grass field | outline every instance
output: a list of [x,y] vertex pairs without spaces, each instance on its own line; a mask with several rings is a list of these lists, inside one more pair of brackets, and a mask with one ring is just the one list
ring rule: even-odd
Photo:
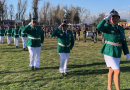
[[[16,49],[13,44],[13,40],[12,38],[12,43],[9,47],[6,42],[6,37],[4,40],[4,44],[0,44],[0,90],[106,90],[107,84],[107,77],[108,69],[105,64],[103,55],[99,52],[102,46],[100,36],[98,36],[98,41],[95,45],[93,41],[92,42],[90,37],[88,38],[87,36],[87,41],[85,44],[82,40],[82,36],[80,42],[75,41],[75,45],[72,51],[71,51],[68,63],[68,75],[64,77],[61,77],[59,72],[60,58],[58,53],[57,52],[57,40],[55,39],[45,39],[43,46],[42,44],[41,56],[40,69],[36,71],[31,71],[29,65],[29,55],[28,51],[23,51],[22,48],[22,42],[20,38],[20,44],[19,49]],[[121,90],[130,90],[130,61],[126,61],[126,56],[122,55],[120,67],[121,69]],[[115,90],[114,81],[112,85],[113,90]],[[128,31],[126,31],[126,35],[128,38]],[[130,44],[128,41],[128,46],[130,50]]]

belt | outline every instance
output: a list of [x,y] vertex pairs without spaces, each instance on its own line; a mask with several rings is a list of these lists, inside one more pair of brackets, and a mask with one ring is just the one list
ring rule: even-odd
[[64,45],[60,43],[57,44],[63,47],[69,47],[70,45],[71,44],[67,45]]
[[6,34],[10,34],[12,33],[8,33]]
[[108,41],[105,41],[105,43],[112,45],[119,47],[123,46],[121,45],[123,44],[120,44]]
[[20,34],[16,34],[14,35],[18,35]]
[[29,37],[28,35],[28,38],[32,39],[36,39],[37,40],[41,38],[39,38]]

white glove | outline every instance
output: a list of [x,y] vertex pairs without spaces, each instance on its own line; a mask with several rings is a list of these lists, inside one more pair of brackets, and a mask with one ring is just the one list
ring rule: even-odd
[[108,20],[110,20],[110,19],[113,15],[113,13],[110,14],[103,19],[107,21]]
[[57,28],[60,29],[61,29],[61,25]]
[[126,62],[129,58],[129,54],[126,54]]

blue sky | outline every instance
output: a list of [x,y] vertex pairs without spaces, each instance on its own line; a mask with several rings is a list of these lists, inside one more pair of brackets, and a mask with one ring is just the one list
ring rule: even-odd
[[[98,15],[100,13],[109,13],[113,8],[118,11],[130,11],[130,0],[41,0],[39,3],[39,10],[42,6],[44,1],[49,1],[53,6],[57,6],[59,4],[64,5],[68,5],[69,7],[72,3],[73,6],[85,7],[85,8],[90,10],[90,14],[94,15]],[[15,14],[17,11],[17,6],[18,0],[6,0],[6,4],[9,6],[11,4],[13,4],[15,9]],[[32,5],[32,0],[28,0],[28,3],[27,12],[31,11],[31,5],[32,7],[31,3]]]

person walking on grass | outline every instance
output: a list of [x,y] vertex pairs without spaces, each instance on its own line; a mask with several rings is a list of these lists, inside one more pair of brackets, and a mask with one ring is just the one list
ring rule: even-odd
[[86,24],[84,24],[83,28],[80,30],[83,31],[83,42],[86,42],[86,32],[88,29]]
[[64,22],[60,25],[60,27],[53,31],[52,36],[57,36],[58,38],[58,43],[57,50],[60,56],[60,68],[59,69],[61,76],[63,76],[67,74],[67,64],[69,57],[70,53],[70,49],[71,51],[74,45],[74,39],[72,31],[68,30],[67,31],[68,26],[66,21],[62,21]]
[[44,35],[42,30],[41,27],[37,26],[37,23],[36,18],[33,18],[32,21],[32,23],[26,26],[22,29],[22,33],[25,34],[27,34],[28,38],[26,42],[26,47],[27,45],[28,49],[30,56],[29,54],[30,58],[30,62],[29,66],[31,67],[31,70],[38,70],[39,69],[40,61],[41,46],[44,41]]
[[19,27],[18,29],[17,24],[15,24],[13,29],[12,30],[12,34],[14,38],[14,44],[17,49],[19,45],[19,36],[18,31],[19,33]]
[[0,41],[3,45],[4,39],[5,30],[1,27],[3,26],[0,26],[0,27]]
[[26,45],[25,45],[27,38],[27,33],[22,33],[22,30],[25,26],[25,22],[22,22],[22,25],[19,29],[19,34],[21,37],[23,45],[23,49],[25,52],[26,48]]
[[78,25],[76,29],[77,31],[77,37],[79,43],[80,40],[80,32],[81,30],[79,26]]
[[[104,18],[101,22],[98,23],[97,28],[98,31],[102,31],[104,33],[105,41],[105,42],[101,50],[100,51],[103,55],[104,53],[104,57],[107,67],[109,68],[108,77],[108,86],[107,90],[112,90],[112,88],[111,87],[113,78],[114,78],[114,82],[115,84],[116,90],[120,90],[120,66],[119,68],[120,61],[122,50],[123,50],[125,56],[126,54],[126,60],[130,59],[129,58],[129,52],[126,41],[124,30],[125,29],[118,25],[118,24],[120,17],[117,11],[113,9],[108,16]],[[107,23],[108,19],[110,22],[111,23]]]
[[10,45],[11,43],[11,38],[12,30],[8,24],[7,30],[6,28],[5,32],[5,36],[7,36],[7,44]]

